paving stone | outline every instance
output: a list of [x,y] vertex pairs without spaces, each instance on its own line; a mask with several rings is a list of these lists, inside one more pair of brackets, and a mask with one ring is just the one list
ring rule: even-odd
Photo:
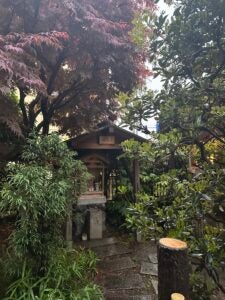
[[151,297],[153,296],[147,295],[141,295],[133,296],[120,295],[116,296],[106,296],[106,300],[153,300],[156,298]]
[[149,295],[142,295],[140,296],[133,296],[129,298],[132,300],[152,300],[152,297]]
[[150,275],[157,276],[158,274],[158,265],[156,264],[146,262],[142,262],[141,267],[141,269],[140,273],[146,275]]
[[154,289],[156,295],[158,295],[158,280],[152,279],[151,282]]
[[118,243],[118,240],[114,237],[109,237],[111,238],[107,238],[92,240],[80,242],[77,244],[74,245],[77,246],[75,245],[81,246],[87,248],[94,248],[104,246],[112,245]]
[[116,259],[112,259],[105,261],[101,261],[99,265],[99,266],[103,272],[111,272],[124,270],[129,269],[136,267],[136,265],[132,260],[130,257],[123,257],[121,258]]
[[156,264],[158,263],[157,253],[151,253],[151,255],[150,253],[148,257],[151,263]]
[[157,248],[155,244],[156,243],[150,242],[141,242],[143,243],[139,243],[135,245],[134,246],[133,253],[135,254],[135,258],[137,262],[142,262],[144,261],[149,262],[149,258],[148,255],[153,254],[157,255],[156,254],[157,252]]
[[125,290],[121,289],[117,290],[119,289],[105,291],[105,295],[104,293],[105,299],[114,299],[119,300],[119,299],[123,300],[126,299],[133,300],[133,297],[135,300],[135,296],[138,299],[137,297],[147,297],[151,296],[152,298],[149,299],[154,300],[155,300],[155,296],[153,293],[149,293],[149,290],[146,288],[138,289],[126,289]]
[[132,289],[144,289],[145,287],[145,285],[143,281],[141,276],[138,274],[131,274],[128,276],[108,276],[105,281],[105,288],[109,290],[115,290],[123,289],[121,290]]
[[117,245],[111,245],[100,247],[96,247],[94,250],[99,257],[107,257],[119,255],[131,253],[131,251],[128,247],[124,245],[119,244]]
[[[130,243],[130,246],[116,240],[108,240],[109,244],[105,244],[104,242],[98,240],[91,248],[94,250],[101,260],[98,265],[100,271],[97,283],[103,287],[106,300],[158,300],[157,291],[158,290],[156,277],[157,275],[157,251],[155,244],[143,242],[139,244],[134,243]],[[141,275],[138,271],[141,266]],[[96,241],[91,241],[92,245]]]

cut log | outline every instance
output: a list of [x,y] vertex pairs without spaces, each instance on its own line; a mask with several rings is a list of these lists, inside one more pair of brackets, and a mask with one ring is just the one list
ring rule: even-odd
[[189,291],[189,267],[187,250],[188,248],[186,243],[180,240],[169,238],[161,238],[158,244],[158,290],[159,300],[171,300],[171,295],[174,293],[178,293],[183,294],[186,300],[190,300]]
[[184,296],[178,293],[175,293],[171,295],[171,300],[185,300]]

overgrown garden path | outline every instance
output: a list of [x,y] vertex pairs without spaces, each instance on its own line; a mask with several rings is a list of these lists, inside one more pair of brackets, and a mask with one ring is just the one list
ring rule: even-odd
[[[93,250],[99,256],[98,271],[95,282],[103,288],[104,294],[106,300],[157,300],[157,281],[158,277],[157,250],[155,242],[147,242],[137,243],[133,241],[129,241],[127,237],[120,236],[119,238],[111,237],[100,240],[94,240],[81,243],[79,245]],[[212,300],[225,300],[224,295],[218,291],[219,292],[212,296]],[[221,279],[223,283],[225,280],[225,273],[222,272],[223,275]]]
[[105,300],[157,300],[157,262],[156,247],[154,243],[138,243],[125,241],[121,238],[119,239],[112,237],[101,240],[89,241],[82,245],[95,251],[100,259],[98,266],[98,273],[96,277],[96,283],[102,286],[104,290]]

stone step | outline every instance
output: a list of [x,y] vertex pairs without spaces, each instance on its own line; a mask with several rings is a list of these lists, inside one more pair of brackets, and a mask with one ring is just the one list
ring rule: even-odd
[[[145,243],[147,242],[144,242],[135,244],[134,243],[133,252],[137,262],[141,262],[140,263],[144,261],[149,262],[149,260],[154,263],[156,262],[157,254],[157,248],[155,244],[151,242]],[[151,256],[151,260],[150,258]],[[153,260],[155,261],[152,261]]]
[[121,296],[107,297],[104,299],[109,300],[151,300],[156,299],[149,295],[145,295],[141,296],[142,295],[138,295],[136,296]]
[[126,276],[111,275],[106,277],[105,280],[104,284],[104,288],[109,291],[112,290],[122,290],[141,289],[145,289],[145,284],[140,275],[141,274],[132,274],[132,273]]
[[153,295],[144,294],[142,295],[139,294],[129,295],[126,294],[126,291],[121,293],[121,292],[119,293],[115,291],[114,293],[108,293],[105,295],[105,299],[108,300],[157,300],[157,297]]
[[158,260],[157,253],[151,253],[151,255],[150,253],[148,257],[150,261],[150,262],[156,264],[158,263]]
[[102,258],[126,254],[133,252],[125,245],[121,244],[112,244],[114,245],[110,245],[99,247],[94,248],[95,253],[101,258]]
[[151,279],[151,281],[155,294],[158,295],[158,280],[156,279]]
[[158,265],[156,264],[151,263],[147,262],[142,262],[141,265],[141,269],[140,273],[144,275],[148,275],[157,276],[158,274]]
[[123,257],[121,258],[115,258],[106,260],[102,260],[98,265],[102,272],[107,274],[111,272],[121,271],[124,270],[131,269],[136,267],[136,265],[132,260],[130,257]]
[[75,244],[75,246],[87,248],[94,248],[98,247],[107,246],[115,244],[119,243],[118,242],[118,241],[115,237],[111,237],[109,238],[97,239],[85,241],[79,242]]

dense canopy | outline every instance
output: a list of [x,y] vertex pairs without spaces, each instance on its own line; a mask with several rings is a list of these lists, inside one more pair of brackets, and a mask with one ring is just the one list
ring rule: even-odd
[[35,126],[38,132],[48,133],[50,124],[55,124],[59,127],[61,132],[69,133],[81,130],[86,126],[91,126],[99,120],[108,117],[115,118],[115,110],[117,106],[114,95],[120,90],[127,91],[139,83],[146,74],[144,63],[146,54],[131,41],[130,32],[133,26],[132,20],[141,10],[154,7],[151,1],[134,1],[128,0],[122,1],[84,0],[80,1],[70,0],[57,0],[53,1],[47,0],[22,0],[10,1],[0,0],[0,76],[1,80],[0,91],[5,95],[15,88],[19,90],[18,108],[23,118],[22,127],[24,134],[29,133]]

